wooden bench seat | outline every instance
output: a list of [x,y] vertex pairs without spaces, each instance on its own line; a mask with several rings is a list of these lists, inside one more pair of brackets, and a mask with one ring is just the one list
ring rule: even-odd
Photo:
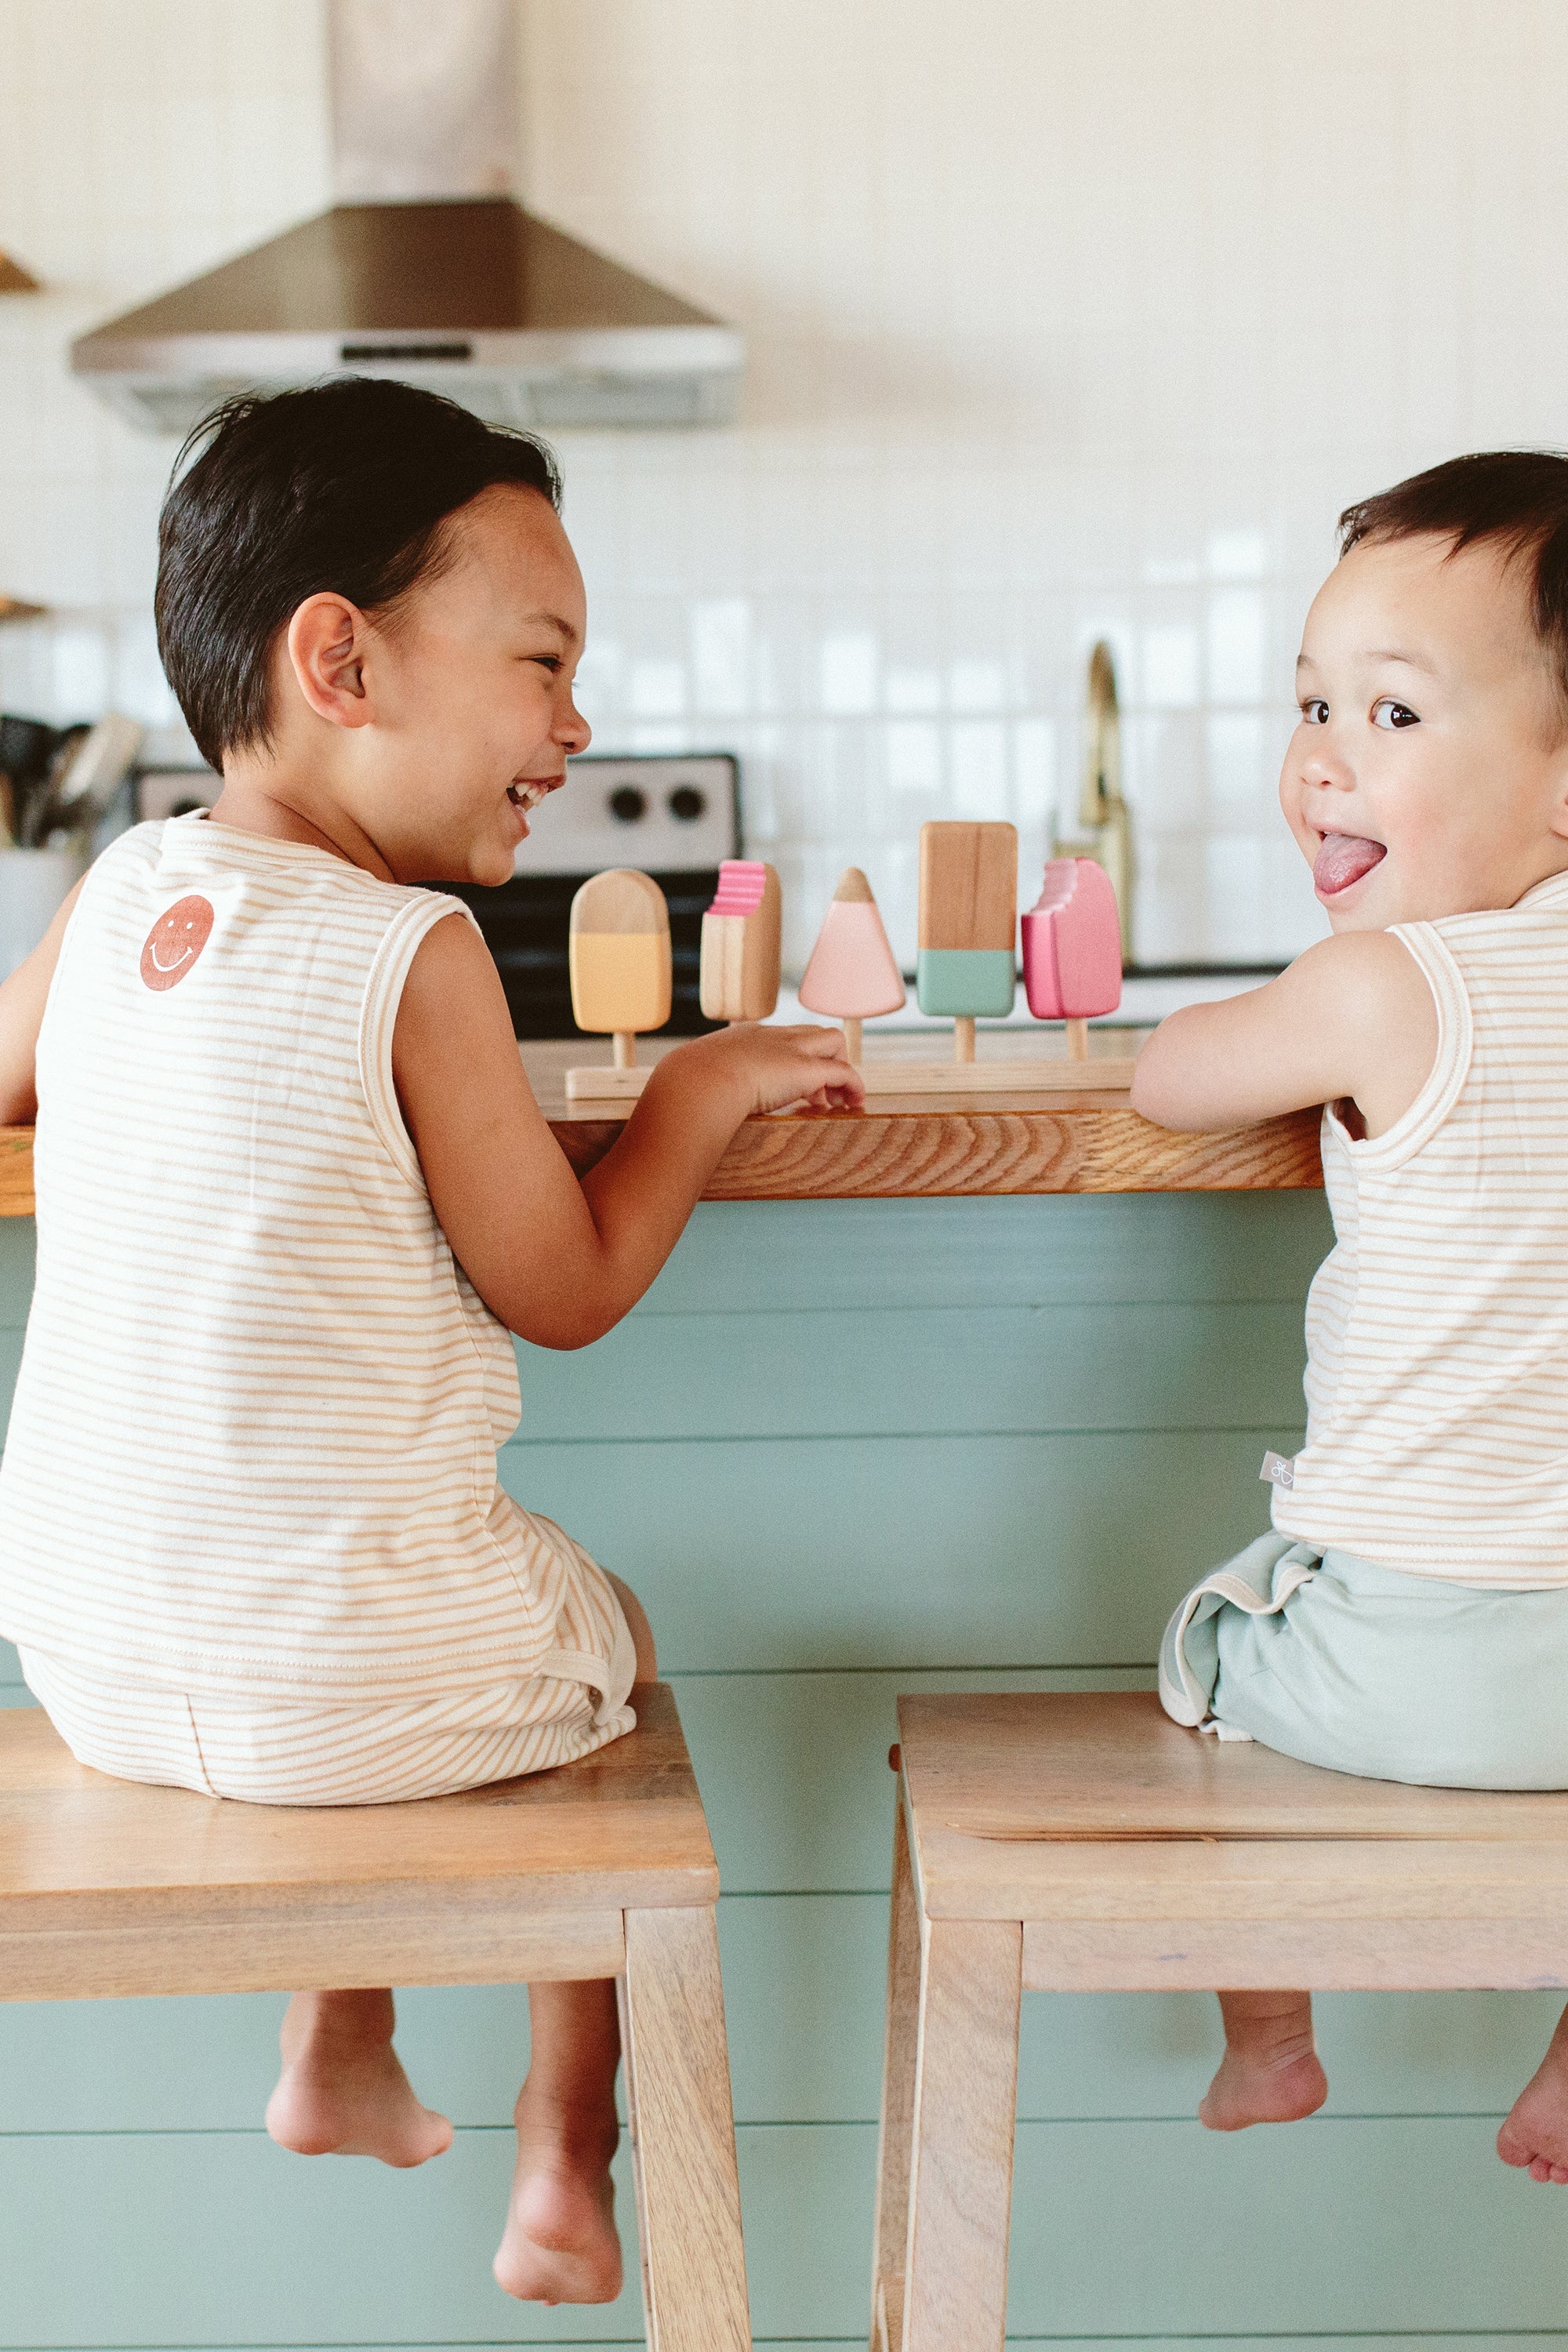
[[247,1804],[112,1779],[77,1765],[40,1709],[0,1710],[0,1999],[19,2000],[617,1978],[650,2347],[658,2352],[746,2352],[750,2340],[726,2038],[715,1922],[719,1874],[673,1697],[666,1685],[637,1689],[637,1729],[578,1764],[455,1796],[382,1806],[286,1808]]
[[999,2352],[1003,2338],[1021,1991],[1298,1987],[1318,1990],[1532,1988],[1568,1985],[1568,1793],[1499,1793],[1408,1787],[1318,1769],[1250,1743],[1224,1743],[1173,1726],[1152,1696],[1005,1694],[900,1698],[897,1813],[871,2340],[874,2352]]

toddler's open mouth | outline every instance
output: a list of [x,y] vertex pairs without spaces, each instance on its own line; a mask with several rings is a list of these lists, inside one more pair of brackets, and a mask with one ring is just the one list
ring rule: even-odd
[[1334,832],[1321,835],[1321,845],[1313,864],[1314,887],[1321,898],[1331,898],[1342,893],[1380,863],[1386,855],[1386,845],[1370,838]]
[[525,814],[534,808],[551,793],[559,787],[565,780],[561,775],[516,782],[508,787],[508,797],[515,807]]
[[508,787],[508,799],[522,819],[524,835],[528,831],[527,818],[530,813],[546,797],[564,782],[564,774],[560,774],[549,777],[515,782]]

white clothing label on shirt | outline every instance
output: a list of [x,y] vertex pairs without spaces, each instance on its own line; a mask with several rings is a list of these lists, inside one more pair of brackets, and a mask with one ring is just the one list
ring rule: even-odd
[[1268,1451],[1264,1455],[1259,1475],[1261,1481],[1289,1489],[1293,1487],[1295,1473],[1293,1458],[1282,1456],[1272,1451]]

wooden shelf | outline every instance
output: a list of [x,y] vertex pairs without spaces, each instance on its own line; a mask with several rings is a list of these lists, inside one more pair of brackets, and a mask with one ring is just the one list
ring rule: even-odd
[[[748,1120],[735,1138],[704,1196],[713,1200],[974,1196],[1033,1193],[1321,1188],[1318,1113],[1314,1110],[1226,1134],[1182,1135],[1153,1127],[1131,1109],[1125,1090],[1063,1089],[1060,1032],[982,1031],[978,1043],[980,1062],[1014,1064],[1021,1074],[1017,1087],[1004,1093],[900,1096],[880,1089],[861,1112],[786,1114]],[[567,1103],[564,1070],[594,1058],[595,1040],[525,1044],[522,1053],[534,1090],[573,1165],[582,1173],[610,1149],[631,1106]],[[903,1033],[868,1040],[885,1087],[899,1060],[929,1065],[940,1045],[929,1034]],[[1145,1033],[1107,1030],[1092,1034],[1088,1076],[1102,1059],[1120,1076]],[[651,1064],[670,1047],[664,1040],[642,1040],[638,1055]],[[1043,1084],[1028,1085],[1029,1063],[1047,1066]]]
[[[734,1138],[704,1197],[719,1201],[1321,1189],[1318,1112],[1305,1111],[1246,1129],[1190,1136],[1155,1128],[1131,1109],[1124,1092],[1064,1091],[1046,1038],[1006,1039],[1007,1057],[1052,1059],[1054,1084],[996,1095],[900,1097],[880,1091],[862,1112],[788,1114],[748,1120]],[[585,1172],[611,1148],[632,1105],[569,1107],[564,1091],[564,1069],[592,1056],[593,1045],[581,1039],[524,1045],[524,1064],[555,1135],[575,1170]],[[0,1217],[33,1213],[31,1129],[0,1129]],[[929,1039],[909,1035],[879,1041],[883,1058],[931,1056]],[[660,1041],[647,1041],[643,1050],[649,1062],[669,1048]],[[1106,1034],[1106,1046],[1127,1052],[1125,1032]],[[1000,1039],[984,1037],[981,1051],[994,1059]]]

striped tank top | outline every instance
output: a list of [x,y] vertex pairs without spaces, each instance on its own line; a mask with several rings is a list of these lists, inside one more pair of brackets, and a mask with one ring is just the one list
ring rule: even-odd
[[1324,1113],[1321,1155],[1337,1244],[1313,1282],[1307,1312],[1307,1444],[1292,1464],[1274,1466],[1273,1522],[1279,1531],[1415,1574],[1515,1589],[1568,1586],[1568,874],[1540,883],[1511,908],[1394,927],[1428,980],[1439,1019],[1436,1062],[1415,1104],[1383,1137],[1354,1141],[1331,1106]]
[[401,991],[418,945],[436,922],[468,911],[437,892],[387,885],[322,850],[261,837],[193,816],[142,825],[112,844],[90,871],[66,932],[37,1045],[37,1277],[0,1478],[0,1631],[21,1646],[111,1677],[192,1693],[368,1703],[468,1688],[528,1674],[550,1647],[568,1566],[553,1536],[500,1489],[496,1453],[521,1414],[514,1345],[468,1282],[436,1217],[394,1091],[391,1041]]

